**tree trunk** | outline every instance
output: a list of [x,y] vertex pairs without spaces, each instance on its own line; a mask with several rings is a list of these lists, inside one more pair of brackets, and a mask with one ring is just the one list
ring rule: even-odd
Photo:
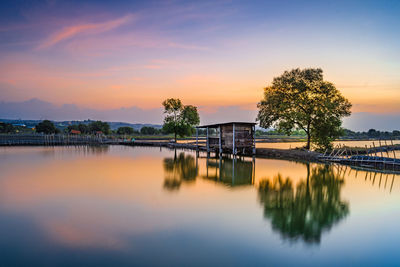
[[306,134],[307,132],[307,142],[306,149],[309,150],[310,150],[311,137],[310,132],[310,122],[308,122],[307,129]]
[[311,134],[307,133],[307,144],[305,148],[308,150],[310,150],[310,135]]
[[177,141],[177,134],[175,130],[174,134],[175,144]]

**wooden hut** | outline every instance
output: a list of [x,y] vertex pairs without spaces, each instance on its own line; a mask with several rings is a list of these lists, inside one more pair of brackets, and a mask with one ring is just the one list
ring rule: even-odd
[[[206,140],[207,152],[214,151],[218,151],[220,154],[225,153],[240,154],[244,155],[255,154],[255,127],[256,123],[248,122],[228,122],[226,123],[222,123],[205,125],[196,127],[197,129],[202,128],[206,128]],[[198,132],[196,129],[196,144],[198,147]]]

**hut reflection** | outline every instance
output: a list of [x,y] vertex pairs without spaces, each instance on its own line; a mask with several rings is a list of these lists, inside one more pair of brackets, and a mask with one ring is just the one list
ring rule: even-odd
[[207,163],[206,165],[207,171],[203,178],[213,180],[218,182],[232,187],[236,186],[245,185],[250,185],[254,183],[254,160],[247,160],[236,158],[218,157],[220,158],[206,158]]
[[344,179],[336,175],[332,167],[327,165],[319,165],[310,169],[310,164],[307,164],[307,179],[300,181],[295,187],[290,177],[283,178],[279,173],[275,177],[261,180],[259,184],[259,199],[264,208],[264,217],[270,219],[274,230],[280,233],[283,238],[292,241],[301,240],[310,244],[320,242],[322,233],[331,229],[331,227],[347,216],[349,213],[349,203],[341,199],[341,190],[344,183]]
[[[195,156],[193,154],[181,152],[178,155],[175,150],[174,157],[166,158],[163,160],[163,164],[165,175],[164,184],[164,188],[171,191],[179,189],[182,183],[195,181],[197,175],[204,179],[211,180],[232,187],[243,185],[252,185],[254,182],[254,169],[255,164],[254,159],[247,160],[236,158],[235,159],[224,157],[215,158]],[[202,169],[202,174],[199,175],[199,160],[204,169]]]
[[164,169],[165,173],[164,188],[171,191],[178,190],[183,182],[190,182],[195,181],[198,174],[198,169],[195,157],[189,154],[185,155],[184,151],[177,155],[176,150],[173,158],[165,158],[163,162]]

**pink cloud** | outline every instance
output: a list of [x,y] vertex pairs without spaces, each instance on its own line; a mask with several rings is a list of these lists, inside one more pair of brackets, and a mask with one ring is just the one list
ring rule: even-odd
[[168,42],[168,46],[174,48],[178,48],[188,50],[198,50],[202,51],[210,49],[208,47],[200,46],[189,44],[178,43],[174,42],[170,42],[169,44]]
[[162,67],[158,65],[146,65],[144,66],[143,67],[143,68],[148,69],[159,69]]
[[92,23],[77,25],[66,27],[60,31],[55,33],[41,43],[36,49],[43,49],[48,48],[64,40],[69,39],[79,34],[94,34],[108,31],[118,27],[132,20],[133,15],[127,15],[121,18],[100,23]]

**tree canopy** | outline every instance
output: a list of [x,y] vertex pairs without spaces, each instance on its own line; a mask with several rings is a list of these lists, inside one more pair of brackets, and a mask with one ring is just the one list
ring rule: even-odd
[[164,107],[164,112],[166,115],[164,119],[163,131],[167,133],[174,133],[175,139],[175,143],[178,134],[180,137],[191,135],[194,133],[194,127],[200,123],[199,113],[198,115],[197,107],[190,105],[183,105],[180,99],[171,98],[166,100],[162,104]]
[[89,126],[85,124],[81,123],[73,125],[69,125],[67,128],[68,132],[71,132],[71,130],[75,130],[79,131],[83,134],[89,134],[90,132]]
[[47,120],[43,120],[43,121],[37,124],[35,128],[37,133],[51,134],[58,133],[59,131],[51,121]]
[[12,124],[8,123],[6,123],[0,122],[0,133],[15,133],[16,129]]
[[132,127],[126,126],[122,126],[124,127],[119,127],[117,130],[117,134],[124,135],[131,135],[135,133],[135,131]]
[[342,96],[339,90],[331,83],[323,80],[323,73],[322,69],[311,69],[294,69],[290,71],[286,71],[280,76],[274,78],[272,84],[264,89],[264,98],[257,105],[259,110],[257,119],[260,123],[260,126],[264,128],[274,127],[280,131],[290,134],[294,130],[304,130],[307,136],[307,143],[306,148],[310,150],[310,143],[313,142],[318,148],[331,148],[331,142],[341,134],[341,128],[342,118],[351,114],[350,109],[352,105],[346,98]]
[[110,135],[110,127],[108,123],[106,122],[99,121],[96,121],[92,122],[88,125],[90,132],[94,133],[100,131],[104,134],[108,135],[109,133]]
[[88,124],[82,123],[71,125],[70,124],[67,128],[68,133],[69,132],[72,130],[77,130],[81,132],[83,134],[94,134],[97,132],[101,132],[107,135],[108,134],[110,134],[110,127],[108,123],[107,122],[97,121],[93,121]]
[[160,131],[156,128],[148,126],[145,126],[140,129],[140,133],[144,135],[155,135],[160,133]]

